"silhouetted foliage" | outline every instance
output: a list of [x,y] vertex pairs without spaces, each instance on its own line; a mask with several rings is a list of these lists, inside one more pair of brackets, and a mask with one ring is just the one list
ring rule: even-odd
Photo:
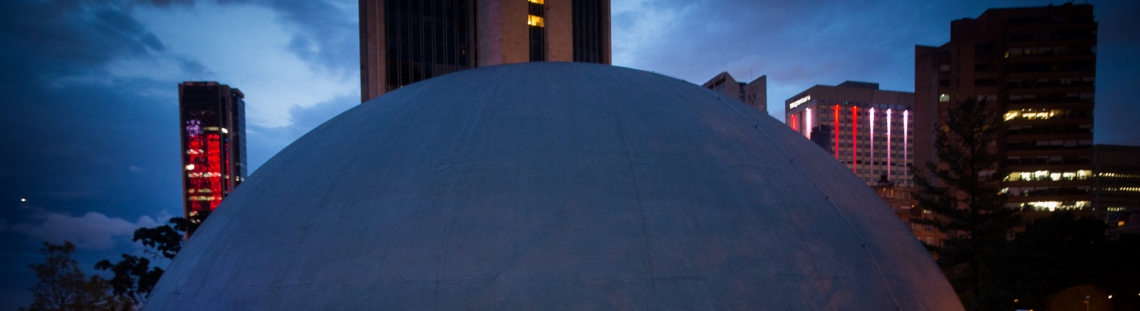
[[[1007,234],[1020,220],[1015,211],[1004,206],[1006,201],[995,173],[999,159],[990,145],[998,140],[1001,122],[995,110],[987,109],[984,101],[967,100],[948,110],[943,124],[936,132],[936,155],[945,167],[940,170],[937,163],[925,163],[926,169],[913,175],[918,189],[914,194],[918,207],[930,211],[938,217],[927,219],[915,219],[915,223],[931,225],[949,235],[940,247],[928,246],[937,256],[937,262],[946,274],[966,308],[972,310],[989,310],[1001,305],[1000,301],[1011,303],[1014,298],[1002,294],[1000,275],[1003,263],[1003,250],[1008,247]],[[931,172],[936,180],[927,179]]]
[[[1084,294],[1074,296],[1073,292],[1096,293],[1097,297],[1090,297],[1091,310],[1111,310],[1113,305],[1118,310],[1138,310],[1140,287],[1134,281],[1140,277],[1136,263],[1140,261],[1140,247],[1135,236],[1125,236],[1116,241],[1108,241],[1105,234],[1108,226],[1101,221],[1090,217],[1078,217],[1070,212],[1055,212],[1049,216],[1037,219],[1030,224],[1017,237],[1006,251],[1006,265],[1002,271],[1003,287],[1018,300],[1016,308],[1053,310],[1058,305],[1083,305]],[[1110,294],[1115,297],[1110,301],[1105,301]]]
[[[122,260],[113,264],[108,260],[104,260],[97,263],[95,268],[101,270],[109,270],[114,273],[114,277],[109,281],[115,295],[128,300],[137,305],[145,300],[165,271],[158,267],[151,267],[151,261],[145,257],[126,254],[121,254]],[[169,219],[169,224],[153,228],[138,228],[134,233],[133,241],[138,242],[151,249],[157,254],[167,259],[173,259],[181,249],[189,232],[195,231],[210,213],[202,212],[189,219],[177,217]]]
[[109,293],[110,286],[107,281],[97,276],[87,277],[78,267],[78,262],[70,257],[75,252],[75,245],[70,242],[65,241],[63,245],[55,245],[45,242],[41,252],[47,256],[45,263],[30,266],[40,281],[31,288],[34,299],[30,306],[19,309],[32,311],[41,310],[117,310],[128,306]]

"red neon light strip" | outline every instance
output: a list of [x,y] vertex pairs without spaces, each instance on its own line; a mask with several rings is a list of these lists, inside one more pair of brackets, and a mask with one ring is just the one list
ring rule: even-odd
[[887,119],[886,122],[887,130],[886,134],[887,140],[887,164],[888,180],[893,179],[891,175],[891,117],[892,109],[887,109],[886,114]]
[[839,110],[840,108],[838,104],[833,107],[834,115],[834,125],[833,129],[835,133],[835,148],[834,150],[837,161],[839,158]]
[[857,124],[858,108],[853,106],[852,109],[852,135],[853,133],[852,150],[853,157],[852,161],[853,171],[857,174],[857,139]]

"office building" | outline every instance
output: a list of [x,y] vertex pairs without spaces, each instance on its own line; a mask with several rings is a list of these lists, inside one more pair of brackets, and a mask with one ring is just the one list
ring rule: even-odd
[[190,217],[204,211],[213,211],[228,194],[246,178],[246,154],[244,108],[243,94],[239,89],[215,82],[185,82],[179,85],[180,121],[184,217]]
[[934,133],[947,109],[968,99],[983,100],[1003,118],[1003,135],[994,147],[1002,160],[999,169],[1009,175],[1002,176],[1009,207],[1032,213],[1065,210],[1088,211],[1090,206],[1093,162],[1093,118],[1097,28],[1092,5],[1065,4],[1059,6],[989,9],[977,18],[951,21],[951,41],[938,47],[916,46],[915,92],[916,142],[915,159],[918,164],[936,160],[934,150]]
[[1140,159],[1140,146],[1123,146],[1098,144],[1093,146],[1094,156],[1092,175],[1093,184],[1092,191],[1092,211],[1098,218],[1104,219],[1113,231],[1140,234]]
[[746,83],[742,82],[737,82],[728,72],[722,72],[703,84],[702,87],[736,98],[745,103],[767,113],[766,86],[766,75],[763,75],[751,82]]
[[485,1],[463,0],[420,1],[408,0],[359,0],[362,101],[366,101],[408,84],[453,72],[479,67],[511,63],[538,61],[569,61],[611,64],[610,35],[610,0],[489,0]]
[[785,121],[788,126],[811,140],[831,154],[870,186],[876,186],[885,183],[898,187],[905,188],[914,186],[910,174],[913,161],[913,93],[905,92],[880,90],[877,83],[847,81],[835,86],[816,85],[785,101]]

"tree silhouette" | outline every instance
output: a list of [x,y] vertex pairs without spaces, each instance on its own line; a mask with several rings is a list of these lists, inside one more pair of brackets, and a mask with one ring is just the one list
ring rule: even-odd
[[106,280],[96,276],[87,277],[79,268],[77,261],[71,258],[75,250],[75,245],[66,240],[63,245],[56,245],[45,242],[44,247],[40,251],[47,256],[46,262],[29,266],[35,272],[39,282],[32,287],[33,301],[29,307],[19,309],[32,311],[45,310],[112,310],[123,309],[127,304],[108,293],[110,286]]
[[[164,270],[158,267],[151,267],[151,261],[143,256],[137,256],[129,254],[121,254],[122,260],[117,263],[113,263],[108,260],[103,260],[95,264],[96,269],[113,272],[114,276],[109,282],[115,295],[136,305],[142,304],[163,274]],[[181,249],[185,241],[190,235],[209,216],[209,212],[199,212],[188,219],[177,217],[170,219],[167,225],[151,228],[140,228],[135,231],[132,241],[139,242],[156,254],[167,259],[173,259]]]
[[[1008,245],[1007,234],[1020,221],[1016,211],[1005,207],[1006,197],[1000,193],[1000,180],[995,178],[999,160],[996,149],[1001,123],[995,110],[988,109],[984,101],[967,100],[948,110],[944,122],[936,132],[936,153],[943,167],[936,163],[925,163],[926,169],[915,174],[914,178],[918,189],[914,194],[918,207],[932,212],[936,217],[928,219],[915,219],[915,223],[931,225],[949,235],[941,246],[928,246],[937,257],[938,263],[968,309],[986,310],[1013,302],[1014,298],[1004,293],[998,275],[1005,260],[1001,251]],[[931,172],[936,179],[927,179]]]

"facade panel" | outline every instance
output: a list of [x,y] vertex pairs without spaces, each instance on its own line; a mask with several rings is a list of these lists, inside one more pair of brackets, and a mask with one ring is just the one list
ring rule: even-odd
[[529,61],[578,61],[610,64],[609,32],[609,0],[552,1],[538,0],[493,0],[485,1],[463,0],[360,0],[361,79],[362,101],[366,101],[406,85],[445,74],[477,67]]

